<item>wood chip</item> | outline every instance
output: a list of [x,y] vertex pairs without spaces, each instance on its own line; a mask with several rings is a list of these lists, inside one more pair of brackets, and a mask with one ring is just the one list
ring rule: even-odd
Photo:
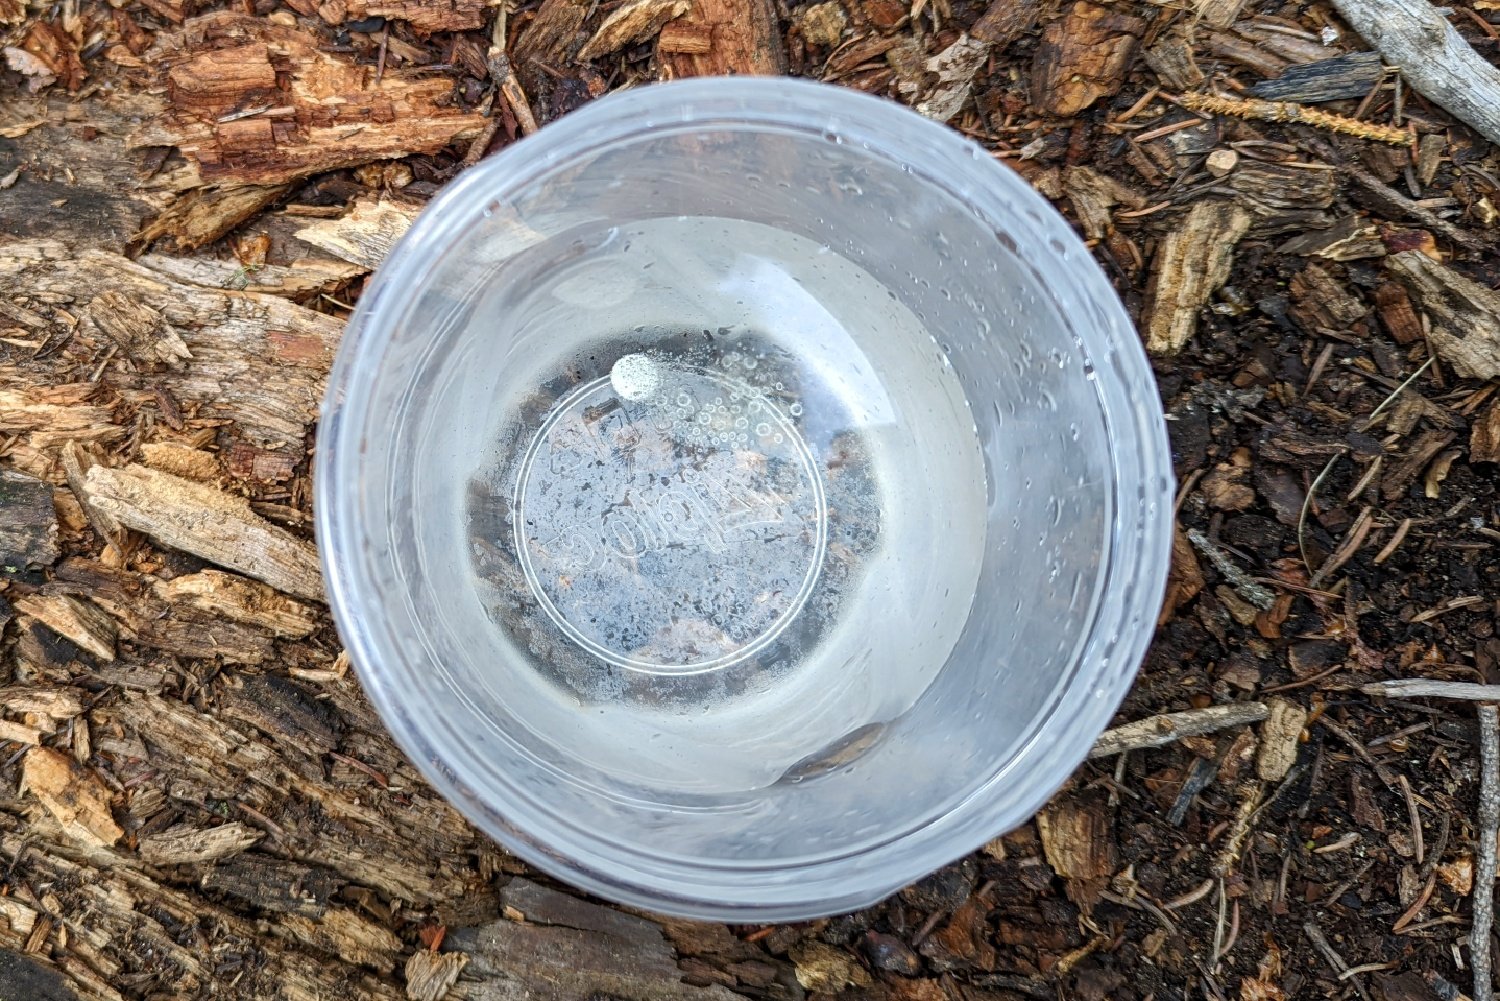
[[971,93],[974,76],[989,54],[990,45],[965,34],[925,62],[927,73],[936,74],[937,82],[913,107],[920,114],[939,122],[946,122],[958,114]]
[[139,840],[138,853],[142,859],[152,865],[180,865],[206,862],[230,857],[244,851],[257,843],[264,837],[263,833],[238,822],[232,822],[217,827],[201,829],[180,824],[159,833],[144,836]]
[[341,0],[345,8],[343,21],[357,21],[378,17],[404,21],[421,32],[460,32],[483,28],[494,5],[486,0]]
[[47,747],[33,747],[24,758],[21,785],[23,793],[29,790],[58,822],[69,837],[91,847],[112,846],[123,834],[123,830],[115,823],[110,810],[110,793],[103,783],[92,771],[79,765],[68,755]]
[[179,195],[131,237],[131,244],[138,248],[160,243],[163,248],[178,251],[197,249],[218,240],[283,196],[291,187],[287,185],[266,185],[237,184],[220,187],[196,188]]
[[118,469],[92,468],[86,479],[89,501],[124,525],[150,535],[159,544],[189,552],[211,562],[238,571],[298,597],[323,600],[320,569],[315,548],[253,513],[247,500],[207,486],[136,464]]
[[1249,231],[1253,218],[1249,212],[1233,203],[1221,200],[1204,200],[1194,204],[1177,228],[1166,237],[1156,255],[1156,266],[1148,296],[1146,332],[1146,348],[1153,353],[1174,354],[1181,350],[1196,330],[1199,312],[1213,293],[1227,281],[1237,243]]
[[1032,69],[1031,88],[1033,102],[1044,111],[1060,117],[1070,117],[1079,113],[1101,98],[1119,92],[1146,28],[1146,21],[1085,0],[1077,0],[1062,18],[1047,25],[1037,49]]
[[296,231],[297,238],[334,256],[369,270],[375,269],[410,227],[420,210],[420,206],[391,199],[362,197],[356,200],[348,212],[336,219],[321,220]]
[[[58,528],[51,486],[42,480],[7,469],[0,469],[0,579],[32,565],[51,565],[59,556],[57,540]],[[0,395],[0,431],[6,430],[5,399]]]
[[[116,388],[161,389],[181,406],[198,405],[197,416],[233,418],[252,444],[303,449],[308,426],[314,421],[335,346],[342,332],[342,322],[274,296],[214,289],[175,280],[115,253],[93,250],[76,251],[54,240],[0,242],[0,303],[10,296],[45,294],[59,301],[89,304],[108,290],[167,318],[193,358],[191,365],[152,373],[112,372]],[[58,450],[71,439],[82,443],[116,441],[125,433],[108,408],[91,404],[98,386],[86,384],[72,388],[69,398],[39,398],[36,390],[24,395],[0,389],[0,432],[22,432],[36,449]],[[43,318],[48,335],[73,336],[68,318],[56,311]]]
[[[316,173],[419,152],[435,152],[455,141],[475,137],[487,122],[483,116],[453,108],[449,78],[388,73],[373,80],[368,68],[346,55],[328,51],[313,34],[233,11],[219,11],[196,19],[178,34],[162,33],[155,54],[168,64],[170,111],[147,125],[133,138],[137,145],[174,145],[196,164],[204,180],[224,184],[274,186]],[[252,99],[272,109],[288,109],[278,116],[233,117]]]
[[1352,98],[1364,98],[1384,75],[1384,65],[1379,53],[1358,52],[1289,67],[1277,78],[1260,82],[1249,90],[1256,97],[1270,100],[1315,103]]
[[1500,462],[1500,400],[1493,401],[1485,412],[1475,419],[1472,426],[1470,442],[1470,462]]
[[1261,727],[1260,744],[1255,760],[1256,774],[1262,781],[1277,782],[1284,778],[1296,760],[1302,732],[1308,716],[1306,709],[1282,699],[1271,699],[1268,704],[1268,715]]
[[1143,194],[1118,179],[1085,166],[1073,166],[1063,172],[1063,188],[1088,239],[1102,239],[1114,230],[1112,209],[1117,205],[1123,205],[1132,210],[1144,208],[1148,200]]
[[261,627],[282,638],[301,638],[310,634],[320,623],[312,608],[288,598],[267,586],[241,577],[210,569],[194,574],[180,576],[168,581],[157,581],[154,586],[155,594],[168,602],[182,603],[233,621]]
[[1047,861],[1064,881],[1067,896],[1086,911],[1090,909],[1116,868],[1117,860],[1114,833],[1114,815],[1105,791],[1097,788],[1055,797],[1037,816],[1038,830]]
[[1042,4],[1037,0],[992,0],[987,9],[974,24],[970,31],[972,37],[995,46],[996,50],[1005,48],[1035,26],[1042,12]]
[[389,973],[394,967],[396,956],[402,951],[402,943],[392,932],[351,910],[340,908],[331,908],[316,920],[293,914],[283,916],[273,925],[273,930],[315,949],[335,955],[349,963],[363,965],[383,973]]
[[405,964],[406,994],[409,1001],[441,1001],[448,993],[469,961],[469,956],[460,952],[435,953],[420,949],[410,957]]
[[[677,43],[668,48],[665,36],[657,48],[663,79],[731,75],[781,75],[787,71],[785,48],[779,25],[779,18],[774,0],[696,0],[692,10],[672,24]],[[681,39],[695,32],[706,44],[704,51],[690,51],[681,45]]]
[[115,660],[116,622],[91,601],[66,595],[31,595],[15,601],[15,609],[38,620],[85,651],[104,661]]
[[684,14],[693,7],[690,0],[632,0],[611,13],[577,55],[579,61],[588,61],[613,53],[629,45],[636,44],[656,35],[667,22]]
[[618,997],[623,998],[649,998],[653,1001],[739,1001],[739,996],[719,985],[695,986],[684,982],[674,952],[657,923],[537,886],[524,879],[516,879],[506,886],[506,900],[521,899],[525,907],[508,902],[504,906],[524,913],[524,923],[504,918],[473,928],[450,929],[444,947],[466,953],[471,957],[463,978],[472,984],[471,998],[511,998],[514,983],[545,984],[556,998]]
[[83,708],[80,693],[75,689],[34,684],[0,687],[0,707],[14,713],[38,714],[60,721],[71,719],[79,715]]
[[832,994],[839,994],[848,986],[867,987],[872,982],[869,974],[848,951],[831,946],[815,939],[807,939],[790,948],[790,955],[796,966],[796,979],[800,985],[810,991]]
[[1430,341],[1439,355],[1462,376],[1484,380],[1500,377],[1500,294],[1477,283],[1419,251],[1413,250],[1391,255],[1386,262],[1388,268],[1431,319]]

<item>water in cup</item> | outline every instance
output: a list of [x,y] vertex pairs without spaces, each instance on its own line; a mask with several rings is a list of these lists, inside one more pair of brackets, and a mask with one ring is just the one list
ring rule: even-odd
[[658,219],[581,234],[528,249],[548,279],[519,295],[514,285],[472,313],[475,325],[498,314],[526,332],[496,364],[515,374],[503,384],[487,451],[470,483],[466,514],[472,565],[502,661],[512,665],[494,683],[573,716],[574,752],[619,779],[683,791],[747,791],[806,778],[845,761],[917,700],[947,659],[973,604],[985,539],[986,479],[975,422],[943,348],[922,321],[857,264],[803,237],[749,222],[698,217]]

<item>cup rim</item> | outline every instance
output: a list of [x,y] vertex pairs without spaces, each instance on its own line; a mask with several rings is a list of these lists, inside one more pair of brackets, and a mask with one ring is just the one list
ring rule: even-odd
[[[598,99],[466,170],[434,198],[371,278],[345,334],[328,381],[315,460],[315,527],[330,607],[365,691],[397,742],[438,792],[503,847],[545,872],[604,897],[682,917],[733,922],[798,920],[865,907],[1031,817],[1082,761],[1126,692],[1153,633],[1169,563],[1173,480],[1164,420],[1146,354],[1120,301],[1083,243],[1058,213],[1017,175],[970,141],[894,102],[830,85],[779,77],[695,78],[628,89]],[[709,864],[645,854],[564,824],[515,786],[484,796],[449,765],[442,723],[403,697],[411,655],[382,616],[366,614],[381,605],[360,519],[344,516],[359,485],[360,440],[371,414],[357,389],[374,375],[394,331],[381,302],[422,281],[440,253],[490,203],[534,183],[579,157],[620,142],[705,126],[760,131],[786,130],[860,145],[937,187],[997,228],[1031,231],[1029,265],[1042,292],[1076,300],[1091,320],[1074,331],[1092,363],[1114,471],[1109,538],[1093,619],[1083,635],[1071,672],[1025,744],[950,812],[854,855],[827,856],[796,866]],[[1045,282],[1047,271],[1069,275],[1066,284]]]

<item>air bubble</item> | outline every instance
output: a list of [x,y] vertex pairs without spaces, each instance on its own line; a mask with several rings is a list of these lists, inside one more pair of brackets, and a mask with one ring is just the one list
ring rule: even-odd
[[771,434],[771,428],[769,424],[764,422],[757,425],[755,429],[756,434],[760,436],[765,436]]
[[789,406],[789,411],[792,416],[800,416],[803,412],[803,406],[799,403],[794,403]]

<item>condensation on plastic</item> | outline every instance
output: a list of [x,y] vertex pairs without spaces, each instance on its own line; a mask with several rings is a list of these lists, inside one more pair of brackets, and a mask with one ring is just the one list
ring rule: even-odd
[[[652,910],[727,922],[788,921],[864,907],[1027,819],[1078,765],[1127,690],[1152,631],[1168,565],[1172,480],[1162,413],[1140,341],[1103,274],[1062,218],[1014,174],[967,140],[894,104],[838,88],[788,80],[742,78],[677,82],[618,93],[590,105],[467,171],[429,206],[371,281],[341,345],[324,406],[317,458],[317,528],[333,613],[366,690],[393,734],[433,785],[490,836],[536,866],[594,893]],[[990,526],[972,609],[943,667],[916,705],[878,726],[827,733],[841,767],[823,776],[725,795],[678,795],[614,781],[570,756],[566,729],[545,732],[486,687],[494,656],[458,569],[463,530],[452,502],[476,449],[475,422],[443,406],[470,380],[484,381],[486,353],[464,340],[470,313],[496,275],[525,276],[532,247],[579,226],[685,216],[739,218],[801,235],[856,261],[940,336],[984,446]],[[858,178],[856,195],[831,204],[817,193],[841,178]]]

